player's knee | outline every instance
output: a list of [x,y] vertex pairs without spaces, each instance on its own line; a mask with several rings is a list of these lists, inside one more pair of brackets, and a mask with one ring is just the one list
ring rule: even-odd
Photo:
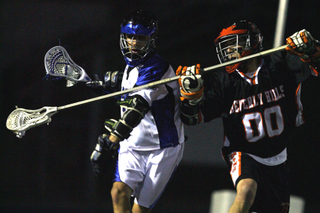
[[112,188],[110,194],[111,192],[111,196],[114,201],[122,200],[123,199],[127,199],[129,196],[129,199],[132,191],[127,185],[126,185],[122,183],[114,183],[113,187]]
[[134,204],[132,209],[132,213],[150,213],[151,211],[151,209],[141,206],[135,203]]
[[115,187],[113,186],[111,190],[111,195],[112,199],[116,200],[120,199],[120,198],[125,196],[125,194],[126,194],[124,190],[120,189],[119,187]]
[[244,179],[240,181],[237,186],[237,192],[238,198],[240,198],[246,202],[253,203],[256,193],[257,188],[257,184],[254,180],[250,179]]

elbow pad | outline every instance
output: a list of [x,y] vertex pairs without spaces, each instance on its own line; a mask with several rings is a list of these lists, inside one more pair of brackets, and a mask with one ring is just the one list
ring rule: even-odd
[[112,126],[111,134],[115,135],[121,140],[128,138],[133,128],[137,126],[144,117],[146,113],[150,110],[150,107],[147,101],[139,95],[134,95],[136,96],[129,96],[123,101],[119,101],[117,104],[125,108],[126,108],[126,110],[123,115],[121,119]]

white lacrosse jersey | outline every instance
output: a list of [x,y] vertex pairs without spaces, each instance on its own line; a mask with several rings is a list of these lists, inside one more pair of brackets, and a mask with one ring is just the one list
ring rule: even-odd
[[[167,83],[152,88],[144,89],[124,95],[120,98],[123,100],[128,96],[137,95],[141,96],[149,103],[150,109],[141,121],[132,131],[129,137],[121,142],[121,146],[125,146],[130,149],[144,151],[155,150],[169,147],[173,147],[184,141],[184,128],[180,118],[180,89],[177,81]],[[126,90],[138,86],[144,85],[148,83],[175,76],[175,72],[169,63],[164,60],[161,56],[154,54],[139,66],[133,68],[128,66],[125,69],[121,85],[121,90]],[[120,106],[121,118],[126,109]]]

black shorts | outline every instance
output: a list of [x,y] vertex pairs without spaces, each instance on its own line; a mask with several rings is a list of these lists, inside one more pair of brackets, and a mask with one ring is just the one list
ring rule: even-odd
[[229,163],[232,163],[230,173],[236,187],[237,183],[242,179],[250,178],[255,180],[257,182],[258,186],[256,195],[255,200],[250,210],[251,211],[261,213],[288,213],[289,209],[289,205],[290,195],[288,179],[288,169],[286,163],[281,164],[276,166],[267,166],[260,163],[256,161],[246,153],[237,152],[237,154],[232,156]]

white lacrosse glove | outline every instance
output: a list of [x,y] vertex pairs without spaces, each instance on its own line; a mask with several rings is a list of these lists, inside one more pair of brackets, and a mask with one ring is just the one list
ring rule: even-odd
[[310,33],[306,30],[304,29],[300,31],[295,33],[291,36],[286,39],[286,43],[289,45],[286,47],[286,51],[291,54],[300,56],[301,60],[308,63],[313,62],[319,62],[320,60],[320,43],[319,41],[314,39]]
[[176,72],[177,73],[175,74],[180,76],[179,81],[180,88],[180,92],[181,98],[180,96],[181,101],[188,100],[191,105],[194,105],[198,103],[202,99],[203,95],[204,86],[203,85],[203,80],[201,76],[203,70],[200,69],[200,64],[199,64],[188,67],[184,66],[185,67],[179,66]]

